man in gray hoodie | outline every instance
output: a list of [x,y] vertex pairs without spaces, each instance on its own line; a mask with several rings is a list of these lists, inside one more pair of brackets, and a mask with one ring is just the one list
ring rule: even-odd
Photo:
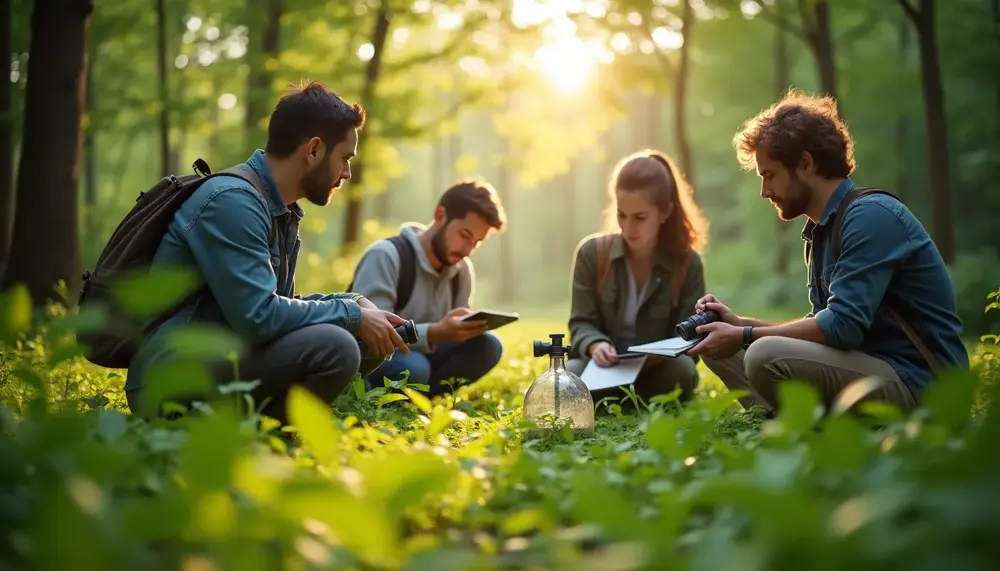
[[475,285],[475,273],[470,256],[492,232],[503,232],[506,224],[506,214],[495,189],[481,178],[458,182],[443,193],[434,211],[433,223],[429,227],[416,223],[404,223],[398,235],[375,242],[366,249],[358,263],[350,290],[364,296],[381,309],[415,321],[419,340],[411,346],[409,355],[398,351],[367,377],[369,387],[383,386],[383,378],[398,382],[408,370],[407,383],[429,384],[431,395],[444,392],[443,381],[472,382],[482,377],[500,361],[503,347],[498,337],[487,331],[485,321],[461,321],[462,317],[469,314]]

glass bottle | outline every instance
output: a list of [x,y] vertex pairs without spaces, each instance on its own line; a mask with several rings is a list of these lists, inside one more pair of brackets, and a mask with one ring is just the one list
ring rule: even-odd
[[523,410],[524,419],[534,421],[541,432],[560,430],[567,423],[575,436],[588,436],[594,433],[594,403],[589,389],[579,377],[565,368],[565,359],[571,347],[562,344],[563,334],[550,334],[551,342],[534,341],[534,356],[538,357],[546,355],[550,355],[550,367],[537,378],[529,387],[524,397]]

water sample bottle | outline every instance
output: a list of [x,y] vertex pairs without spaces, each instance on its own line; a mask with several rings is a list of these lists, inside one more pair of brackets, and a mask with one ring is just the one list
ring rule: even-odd
[[562,344],[563,334],[550,334],[551,342],[533,341],[534,357],[550,355],[550,367],[537,378],[529,387],[524,397],[523,410],[523,418],[534,421],[540,431],[560,431],[564,425],[569,425],[575,436],[588,436],[594,433],[594,403],[589,389],[583,381],[565,368],[565,358],[571,348]]

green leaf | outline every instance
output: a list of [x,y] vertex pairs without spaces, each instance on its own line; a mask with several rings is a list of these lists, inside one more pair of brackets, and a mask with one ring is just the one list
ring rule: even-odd
[[234,332],[221,327],[205,325],[191,325],[170,331],[166,339],[168,346],[178,358],[196,359],[201,361],[230,359],[235,355],[239,355],[244,352],[245,344]]
[[410,556],[403,568],[404,571],[464,571],[478,568],[479,555],[474,551],[460,548],[444,547],[416,553]]
[[825,423],[821,432],[814,436],[810,450],[812,460],[817,469],[824,471],[850,472],[861,468],[863,464],[873,457],[876,452],[875,448],[866,441],[866,430],[852,417],[848,416],[834,417]]
[[194,496],[217,491],[223,491],[229,488],[233,466],[245,443],[245,439],[240,433],[237,415],[228,407],[223,407],[211,415],[186,420],[190,426],[188,435],[178,454],[179,474]]
[[969,422],[972,409],[976,396],[979,380],[975,373],[968,371],[954,372],[943,375],[929,386],[925,391],[921,399],[925,407],[929,409],[933,420],[953,429],[958,429],[964,426]]
[[30,326],[32,317],[32,303],[29,291],[25,285],[20,283],[14,285],[0,295],[0,342],[11,342],[27,331]]
[[335,461],[336,457],[339,435],[330,406],[320,400],[317,396],[301,386],[297,384],[291,387],[288,394],[287,402],[289,419],[301,438],[304,445],[314,456],[319,464],[327,465]]
[[100,410],[97,414],[96,433],[103,439],[108,442],[113,442],[117,440],[127,432],[128,426],[126,417],[118,411],[106,410]]
[[147,273],[140,273],[129,276],[116,283],[113,288],[113,294],[117,303],[121,306],[122,310],[133,316],[147,316],[157,314],[168,309],[195,291],[201,284],[201,279],[193,269],[185,267],[155,268]]
[[424,395],[408,387],[403,387],[403,391],[410,399],[419,411],[429,415],[432,411],[432,406],[430,400]]
[[818,417],[820,401],[818,392],[815,387],[808,383],[797,381],[786,381],[779,384],[778,388],[780,407],[778,418],[790,432],[804,432],[810,430]]

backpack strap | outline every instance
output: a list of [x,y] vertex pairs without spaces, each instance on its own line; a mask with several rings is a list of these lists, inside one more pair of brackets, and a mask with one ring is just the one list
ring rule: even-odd
[[[912,324],[905,318],[897,307],[896,300],[887,294],[882,301],[886,311],[897,323],[910,341],[926,361],[937,377],[944,371],[940,362],[926,344]],[[838,259],[841,253],[840,237],[844,214],[849,205],[856,199],[866,195],[875,194],[881,194],[889,196],[898,201],[900,199],[892,193],[882,189],[865,187],[856,187],[846,194],[841,202],[833,218],[830,230],[829,238],[834,259]],[[811,262],[811,248],[807,248],[805,253],[807,264]]]
[[602,234],[596,238],[597,244],[597,259],[596,264],[597,292],[599,298],[602,294],[604,285],[610,272],[610,249],[616,234]]
[[397,282],[395,311],[399,311],[409,302],[415,284],[416,264],[416,253],[414,247],[406,237],[398,234],[388,238],[398,252],[400,261],[399,272],[399,278]]
[[460,284],[460,280],[461,272],[457,272],[453,277],[451,281],[452,307],[456,305]]

